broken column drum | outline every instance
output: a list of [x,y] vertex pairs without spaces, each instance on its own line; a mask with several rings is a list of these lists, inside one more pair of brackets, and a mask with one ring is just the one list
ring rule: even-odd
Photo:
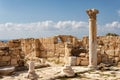
[[29,61],[29,71],[28,72],[30,73],[35,71],[34,68],[35,68],[34,64],[35,63],[31,61],[30,63]]
[[96,14],[100,13],[99,12],[98,10],[94,9],[89,9],[86,11],[89,17],[89,67],[91,68],[95,68],[97,65],[97,53],[96,48],[97,42],[96,38],[97,40],[96,35],[97,34],[96,27]]
[[38,76],[35,72],[35,68],[34,70],[35,66],[35,65],[33,61],[30,61],[29,64],[29,68],[28,73],[26,77],[27,78],[31,79],[32,80],[37,80]]

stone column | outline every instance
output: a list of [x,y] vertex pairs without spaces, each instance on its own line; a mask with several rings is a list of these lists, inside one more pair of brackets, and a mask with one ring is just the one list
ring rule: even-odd
[[97,34],[96,27],[96,14],[100,13],[99,12],[98,10],[94,9],[89,9],[86,11],[89,17],[89,66],[88,67],[92,68],[96,68],[97,64],[97,53],[96,48],[97,42],[96,38],[97,40],[96,35]]

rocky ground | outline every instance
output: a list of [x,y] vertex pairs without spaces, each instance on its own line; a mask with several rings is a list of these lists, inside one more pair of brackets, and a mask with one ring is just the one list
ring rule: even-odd
[[[36,72],[38,76],[38,80],[120,80],[120,68],[116,67],[112,67],[108,70],[106,71],[102,70],[104,71],[98,70],[90,70],[86,67],[74,66],[72,67],[77,75],[73,78],[69,78],[63,77],[56,79],[55,77],[59,75],[60,75],[60,74],[62,67],[58,66],[60,67],[57,66],[55,67],[50,67],[35,69]],[[24,77],[27,75],[27,69],[26,71],[22,71],[13,73],[13,75],[9,76],[2,76],[1,75],[0,80],[30,80]]]

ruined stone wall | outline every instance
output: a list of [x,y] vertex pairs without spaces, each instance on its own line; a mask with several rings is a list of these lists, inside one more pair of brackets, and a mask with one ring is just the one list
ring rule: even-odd
[[13,66],[17,66],[19,64],[17,62],[20,60],[21,56],[20,57],[21,53],[21,44],[20,40],[11,40],[6,43],[2,42],[1,43],[3,44],[0,44],[0,66],[11,66],[9,65]]
[[54,61],[56,63],[64,63],[65,49],[65,43],[68,42],[72,43],[73,45],[77,44],[75,43],[76,41],[74,40],[78,40],[76,38],[70,35],[70,36],[63,35],[59,35],[57,36],[46,38],[41,38],[39,39],[42,45],[41,44],[42,51],[43,49],[41,56],[42,58],[43,56],[42,55],[46,56],[46,59],[49,61]]
[[[117,65],[119,63],[120,59],[120,36],[99,36],[101,37],[97,37],[97,51],[98,61],[97,59],[98,63],[98,64],[102,62],[103,63],[116,64]],[[88,52],[86,53],[81,53],[83,54],[80,53],[81,56],[77,57],[77,65],[88,65],[88,60],[89,56],[88,58]],[[84,37],[81,39],[81,43],[83,44],[81,44],[83,47],[84,48],[87,50],[89,49],[89,45],[87,44],[89,44],[88,37]]]
[[56,63],[64,63],[65,47],[65,43],[68,42],[72,43],[72,45],[76,45],[77,43],[76,44],[77,39],[74,37],[70,35],[60,35],[56,36],[45,38],[33,39],[35,38],[25,39],[21,39],[21,45],[22,51],[25,55],[25,57],[30,58],[36,57],[40,58],[44,58],[49,61],[54,61]]
[[99,37],[98,40],[98,45],[99,53],[101,53],[101,58],[102,62],[111,63],[116,63],[117,64],[120,60],[120,36],[115,36],[117,37],[113,36],[115,37],[111,36],[106,36],[108,37],[103,36],[101,37]]
[[[65,60],[66,54],[67,56],[67,60],[71,58],[69,57],[76,57],[76,65],[84,65],[84,66],[88,65],[89,56],[88,52],[89,54],[88,48],[89,50],[89,45],[88,37],[83,37],[83,38],[78,40],[77,38],[73,36],[59,35],[57,36],[55,36],[47,38],[43,38],[35,39],[33,38],[25,39],[11,40],[5,43],[4,42],[0,42],[0,66],[5,66],[14,65],[14,66],[18,65],[19,60],[26,58],[24,57],[31,58],[36,57],[45,59],[49,61],[52,61],[56,63],[60,63],[64,64],[65,62]],[[112,63],[119,64],[120,58],[120,36],[99,36],[101,37],[97,37],[97,44],[98,42],[97,48],[98,64],[102,62],[105,63],[109,63],[114,64]],[[65,47],[66,42],[71,44],[67,47]],[[67,55],[67,54],[67,50],[69,50],[68,52],[70,55]]]
[[[39,39],[41,43],[41,47],[43,51],[42,50],[43,53],[39,56],[42,57],[46,57],[46,58],[50,57],[54,57],[54,37],[49,37],[51,38],[41,38]],[[43,54],[43,55],[42,56],[42,54]]]

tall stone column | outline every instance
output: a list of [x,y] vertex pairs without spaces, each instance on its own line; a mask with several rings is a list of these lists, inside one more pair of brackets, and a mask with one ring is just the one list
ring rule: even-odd
[[97,64],[97,53],[96,48],[97,42],[96,38],[97,40],[96,33],[97,35],[96,26],[96,14],[100,13],[99,12],[98,10],[94,9],[89,9],[86,11],[89,17],[89,66],[88,67],[92,68],[96,68]]

